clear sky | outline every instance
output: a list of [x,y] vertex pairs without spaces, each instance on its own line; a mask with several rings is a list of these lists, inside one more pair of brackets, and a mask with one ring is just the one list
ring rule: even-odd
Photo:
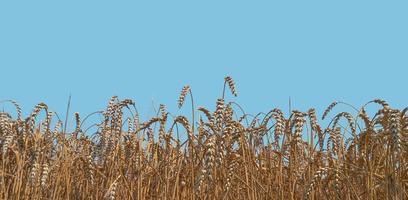
[[176,102],[182,86],[187,84],[191,85],[197,106],[202,105],[213,108],[216,99],[221,95],[224,76],[229,75],[235,79],[239,96],[233,100],[238,102],[251,114],[277,107],[288,109],[288,98],[292,98],[292,107],[301,110],[316,106],[320,116],[326,106],[336,99],[359,106],[374,98],[383,98],[398,108],[404,108],[408,102],[407,82],[408,66],[408,1],[229,1],[225,0],[209,1],[111,1],[0,1],[0,99],[14,99],[21,103],[25,112],[30,112],[35,104],[42,101],[48,104],[51,110],[64,114],[69,94],[72,94],[72,112],[77,111],[84,114],[103,109],[112,95],[135,100],[141,113],[145,115],[152,115],[152,102],[156,105],[163,103],[175,114],[179,113]]

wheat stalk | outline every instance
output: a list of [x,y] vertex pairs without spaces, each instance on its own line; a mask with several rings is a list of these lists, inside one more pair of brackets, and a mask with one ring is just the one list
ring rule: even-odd
[[183,105],[185,101],[185,98],[187,94],[190,90],[190,87],[191,86],[187,85],[183,87],[179,96],[178,101],[178,106],[180,109]]
[[226,83],[227,83],[232,94],[236,97],[237,97],[237,93],[234,81],[233,80],[230,76],[228,76],[224,78],[225,82]]

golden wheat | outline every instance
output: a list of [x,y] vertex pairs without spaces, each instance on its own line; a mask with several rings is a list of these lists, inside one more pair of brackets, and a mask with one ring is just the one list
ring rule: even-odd
[[[101,120],[93,125],[97,130],[95,134],[87,134],[79,113],[74,113],[75,125],[66,132],[60,129],[65,125],[54,112],[50,111],[45,103],[38,104],[24,121],[19,103],[12,100],[0,101],[12,103],[16,108],[9,112],[0,112],[0,199],[191,199],[371,199],[408,199],[408,108],[398,109],[381,99],[374,99],[353,112],[340,112],[327,119],[337,104],[349,105],[342,102],[333,102],[322,114],[322,122],[313,108],[306,111],[294,110],[286,114],[277,108],[253,115],[234,109],[236,104],[224,96],[216,100],[216,106],[214,110],[203,107],[197,109],[203,116],[194,121],[194,104],[190,86],[184,86],[178,99],[178,107],[182,108],[186,97],[190,92],[193,115],[191,119],[183,115],[174,116],[161,104],[156,116],[141,122],[134,102],[129,99],[120,100],[116,95],[111,98]],[[224,80],[224,91],[227,84],[233,95],[237,95],[234,80],[227,76]],[[370,103],[378,104],[381,108],[372,116],[368,116],[366,105]],[[46,117],[39,117],[43,110]]]

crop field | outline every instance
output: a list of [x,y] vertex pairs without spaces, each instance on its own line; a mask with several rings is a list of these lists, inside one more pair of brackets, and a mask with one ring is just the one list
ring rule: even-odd
[[[358,108],[343,102],[334,102],[321,114],[312,109],[303,111],[295,110],[285,113],[279,108],[253,115],[244,112],[240,105],[228,99],[238,94],[232,77],[226,77],[221,97],[215,101],[215,108],[196,107],[190,86],[183,86],[178,101],[178,107],[192,111],[186,115],[175,116],[167,111],[163,104],[155,117],[142,122],[133,100],[115,97],[110,98],[105,111],[91,114],[102,116],[102,120],[92,125],[98,131],[91,135],[83,122],[90,116],[74,113],[75,126],[67,127],[65,118],[49,110],[45,103],[39,103],[28,116],[22,116],[21,106],[14,100],[3,100],[0,104],[7,104],[16,108],[0,111],[0,199],[119,199],[316,199],[348,199],[401,200],[408,199],[408,108],[394,108],[384,100],[375,99]],[[370,116],[366,108],[369,105],[379,110]],[[355,112],[333,112],[345,108]]]

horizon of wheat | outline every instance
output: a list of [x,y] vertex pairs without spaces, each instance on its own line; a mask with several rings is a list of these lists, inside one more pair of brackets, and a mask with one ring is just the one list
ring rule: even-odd
[[[129,99],[120,100],[116,95],[111,98],[105,111],[95,113],[103,115],[103,121],[92,125],[99,130],[94,134],[87,134],[83,123],[88,117],[81,118],[79,113],[75,113],[75,126],[73,132],[66,132],[61,128],[67,126],[43,103],[37,104],[29,116],[23,120],[21,106],[14,100],[5,100],[0,103],[12,103],[18,116],[13,118],[12,113],[0,112],[0,199],[277,199],[408,199],[408,123],[407,108],[401,109],[392,108],[385,100],[375,99],[358,109],[356,115],[346,112],[333,113],[336,106],[349,104],[337,101],[327,106],[320,119],[329,121],[327,127],[322,127],[315,109],[305,111],[293,110],[286,115],[278,108],[252,116],[246,113],[234,102],[225,97],[226,84],[233,96],[237,96],[236,84],[228,75],[224,80],[224,90],[221,98],[217,99],[215,110],[201,107],[195,110],[190,86],[184,86],[178,99],[178,108],[184,106],[186,95],[190,93],[193,112],[192,118],[171,115],[162,104],[157,115],[142,123],[133,101]],[[381,106],[374,116],[368,116],[364,107],[371,103]],[[199,111],[198,120],[194,118],[194,111]],[[41,111],[45,113],[45,119],[40,118]]]

